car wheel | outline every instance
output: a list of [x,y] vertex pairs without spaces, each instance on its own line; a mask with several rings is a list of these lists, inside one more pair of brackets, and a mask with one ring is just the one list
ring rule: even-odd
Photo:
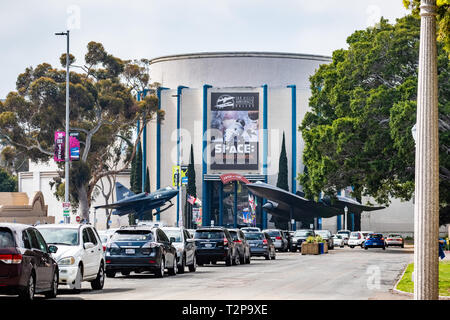
[[106,271],[106,277],[110,278],[114,278],[116,273],[117,272],[111,271]]
[[365,246],[364,249],[367,250],[368,250],[368,247]]
[[226,259],[225,264],[226,262],[226,266],[231,266],[232,264],[232,258],[230,253]]
[[209,262],[212,264],[215,265],[217,264],[217,261],[213,260]]
[[349,247],[353,249],[354,247],[355,246],[351,246]]
[[103,263],[100,266],[96,279],[91,282],[91,288],[94,290],[102,290],[104,286],[105,275]]
[[51,287],[51,290],[45,293],[45,296],[47,299],[54,298],[57,296],[58,286],[58,270],[55,270]]
[[165,277],[164,276],[165,268],[165,263],[163,258],[161,258],[161,260],[160,267],[156,273],[155,272],[156,277],[161,278]]
[[168,268],[168,271],[169,275],[173,276],[177,275],[177,268],[178,270],[176,258],[174,258],[173,265],[173,267],[172,268]]
[[28,280],[27,285],[19,294],[20,299],[28,301],[32,301],[34,299],[35,289],[35,279],[34,274],[31,274],[29,279]]
[[195,255],[193,258],[193,262],[190,266],[189,264],[189,271],[191,272],[195,272],[196,270],[197,264]]
[[82,281],[83,277],[82,268],[83,267],[79,266],[77,272],[77,273],[73,286],[73,292],[78,294],[79,293],[81,292]]
[[178,272],[179,274],[183,274],[185,271],[185,256],[183,255],[184,256],[180,259],[182,259],[182,263],[181,266],[178,267]]

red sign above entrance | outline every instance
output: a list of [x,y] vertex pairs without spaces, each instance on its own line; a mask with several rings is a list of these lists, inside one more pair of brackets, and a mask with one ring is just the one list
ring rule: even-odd
[[246,184],[250,183],[245,177],[239,174],[234,173],[230,173],[228,174],[222,174],[220,177],[221,180],[223,184],[226,184],[235,181],[240,181]]

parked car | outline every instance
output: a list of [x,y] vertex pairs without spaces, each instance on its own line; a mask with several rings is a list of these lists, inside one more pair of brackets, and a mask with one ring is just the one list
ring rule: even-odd
[[268,233],[274,243],[276,249],[280,251],[287,251],[288,249],[288,241],[285,237],[282,231],[278,229],[266,229],[262,231]]
[[[86,281],[91,282],[91,287],[95,290],[99,290],[103,288],[104,282],[104,253],[102,241],[96,229],[89,224],[46,224],[36,226],[49,244],[54,244],[58,249],[58,253],[53,255],[59,266],[59,284],[67,285],[76,292],[79,292],[81,288],[81,282]],[[80,268],[81,272],[78,272]]]
[[272,259],[272,260],[276,259],[276,253],[275,246],[271,238],[267,233],[263,232],[246,232],[245,237],[250,246],[251,256],[264,256],[266,260]]
[[384,250],[386,249],[386,245],[385,240],[382,234],[376,233],[372,233],[368,235],[364,243],[364,249],[366,250],[369,248],[381,248]]
[[292,239],[292,246],[291,251],[296,253],[297,249],[301,250],[301,244],[310,236],[314,236],[315,235],[313,230],[311,229],[301,229],[296,231],[295,231],[294,235]]
[[244,232],[261,232],[261,229],[258,227],[243,227],[240,229]]
[[328,249],[334,249],[334,244],[331,231],[327,230],[316,230],[314,231],[315,235],[317,235],[321,236],[323,240],[325,240],[328,244]]
[[333,238],[333,242],[334,246],[340,246],[338,247],[344,248],[345,244],[343,237],[341,234],[334,234],[332,238]]
[[250,246],[245,237],[244,232],[238,229],[228,229],[238,252],[239,254],[240,264],[249,264],[250,262],[251,257]]
[[165,269],[168,270],[169,275],[177,275],[177,268],[176,249],[172,243],[174,239],[170,240],[161,228],[150,225],[142,225],[140,226],[134,226],[124,227],[116,231],[108,244],[106,252],[106,276],[112,278],[119,272],[126,276],[133,272],[139,273],[145,271],[149,271],[155,274],[156,277],[162,278],[165,274]]
[[36,293],[43,293],[47,299],[56,297],[58,288],[58,266],[56,261],[52,258],[51,254],[59,251],[56,246],[47,244],[39,231],[35,228],[28,225],[12,223],[0,223],[0,294],[16,295],[25,300],[33,300]]
[[348,245],[348,242],[351,232],[350,230],[340,230],[336,233],[341,235],[342,235],[342,236],[344,240],[344,244],[347,245]]
[[174,240],[172,243],[176,249],[177,255],[177,259],[178,273],[184,273],[186,265],[188,267],[190,272],[195,272],[197,267],[196,256],[196,248],[195,241],[190,235],[188,231],[183,227],[162,227],[161,229],[165,232],[169,239],[173,238]]
[[57,246],[58,250],[53,256],[58,263],[59,271],[59,284],[68,285],[70,289],[77,293],[81,291],[82,281],[89,281],[93,290],[99,290],[103,289],[105,278],[105,264],[103,246],[95,228],[88,224],[42,224],[35,227],[41,232],[47,243]]
[[223,227],[203,227],[196,230],[194,236],[197,249],[197,262],[201,267],[203,264],[212,263],[214,264],[218,261],[225,261],[226,265],[228,266],[240,264],[239,254],[233,241],[232,237],[227,229]]
[[386,247],[391,246],[399,246],[402,248],[404,248],[404,238],[399,234],[389,234],[386,239]]
[[97,230],[97,232],[99,236],[103,246],[103,250],[106,251],[106,247],[107,243],[111,238],[116,230],[118,230],[118,228],[110,228],[112,229],[102,230]]
[[364,246],[365,237],[361,231],[354,231],[356,232],[351,232],[350,236],[348,240],[348,245],[350,248],[354,248],[356,246],[360,246],[362,249]]

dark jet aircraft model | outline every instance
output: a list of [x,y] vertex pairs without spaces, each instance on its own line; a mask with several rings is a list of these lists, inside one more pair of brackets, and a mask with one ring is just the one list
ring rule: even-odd
[[135,213],[137,219],[141,219],[143,214],[150,213],[155,209],[157,209],[165,205],[169,202],[168,206],[153,214],[155,215],[164,211],[173,206],[171,199],[178,194],[178,191],[170,187],[163,188],[151,193],[143,193],[135,194],[120,183],[116,182],[116,192],[117,202],[110,204],[93,207],[96,209],[103,208],[115,209],[111,214],[122,216],[131,213]]
[[370,211],[383,209],[385,207],[378,207],[366,206],[350,198],[339,196],[332,201],[330,198],[324,198],[317,202],[304,198],[302,193],[298,192],[297,194],[292,193],[266,183],[258,182],[245,185],[255,195],[269,200],[264,204],[263,208],[268,211],[274,216],[287,221],[291,219],[300,220],[318,218],[318,217],[327,218],[343,214],[346,206],[351,213],[359,214],[363,211]]

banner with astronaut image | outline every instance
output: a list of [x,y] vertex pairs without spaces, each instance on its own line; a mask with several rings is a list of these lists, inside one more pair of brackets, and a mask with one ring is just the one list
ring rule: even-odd
[[255,92],[237,92],[233,93],[215,92],[211,92],[211,161],[210,168],[213,170],[258,170],[258,146],[259,112],[259,93]]

